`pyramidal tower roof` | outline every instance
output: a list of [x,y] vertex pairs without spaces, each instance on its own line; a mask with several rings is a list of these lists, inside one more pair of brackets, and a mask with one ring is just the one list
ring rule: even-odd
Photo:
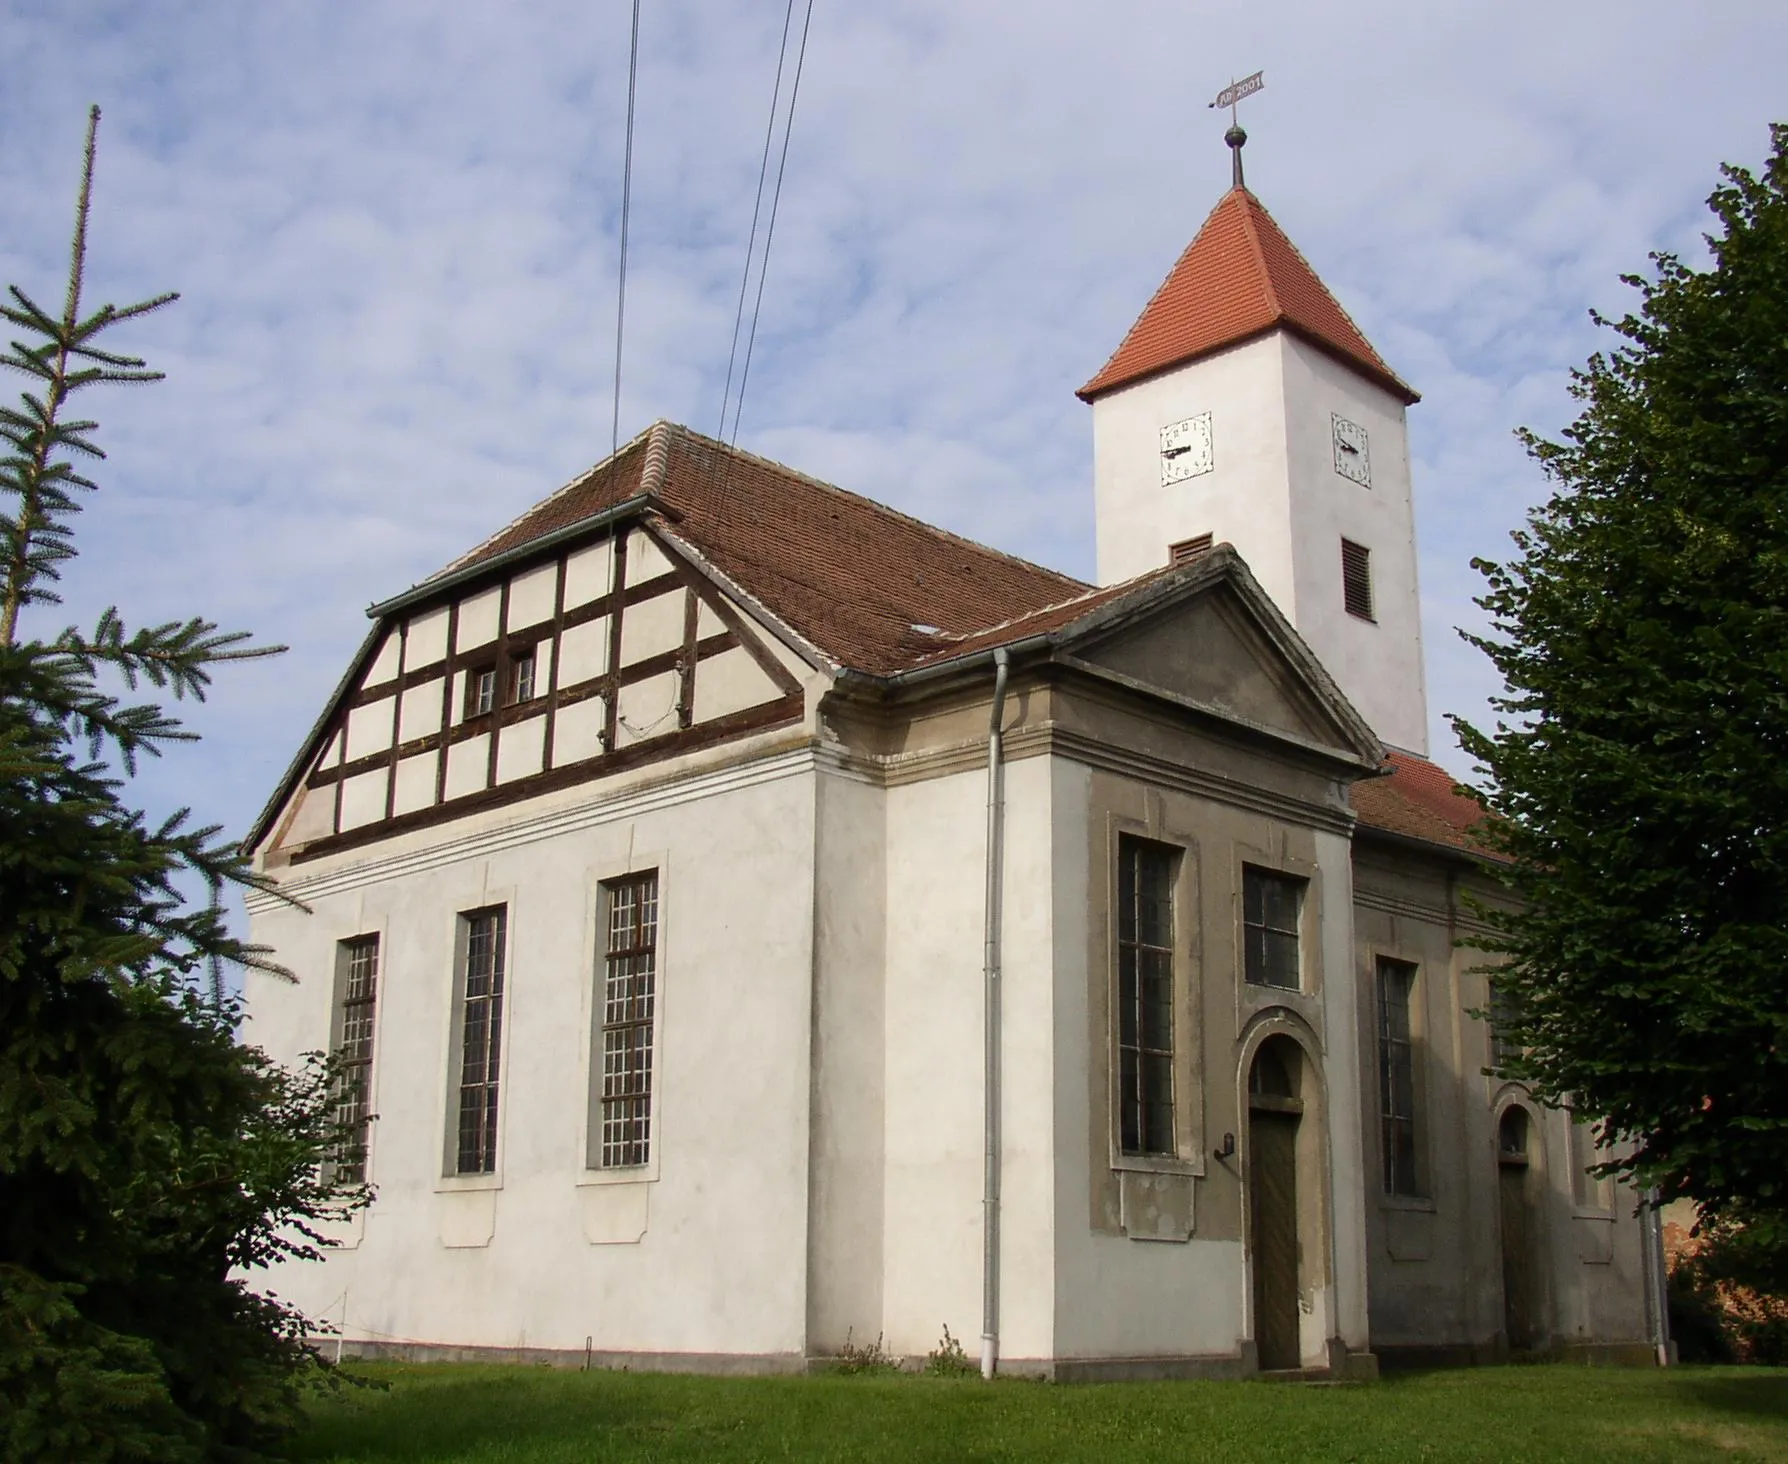
[[1290,330],[1373,380],[1407,405],[1419,400],[1418,394],[1393,373],[1257,198],[1246,187],[1236,186],[1223,196],[1105,366],[1077,392],[1084,401],[1277,328]]

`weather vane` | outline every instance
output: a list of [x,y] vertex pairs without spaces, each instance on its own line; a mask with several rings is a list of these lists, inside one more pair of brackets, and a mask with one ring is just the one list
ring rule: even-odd
[[1233,169],[1233,187],[1244,188],[1241,148],[1247,140],[1247,134],[1239,125],[1237,110],[1239,102],[1262,89],[1264,85],[1262,71],[1258,71],[1222,89],[1209,106],[1213,108],[1230,107],[1233,122],[1223,138],[1232,151]]

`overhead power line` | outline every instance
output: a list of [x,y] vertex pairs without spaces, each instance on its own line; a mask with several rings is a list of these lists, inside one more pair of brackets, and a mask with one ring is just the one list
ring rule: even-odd
[[640,0],[633,0],[625,138],[624,168],[619,253],[613,406],[611,430],[611,458],[618,453],[628,238],[629,234],[631,182],[640,23]]
[[779,54],[757,184],[746,258],[742,275],[728,360],[717,438],[722,441],[727,440],[727,415],[752,267],[755,255],[758,229],[772,148],[795,0],[788,0],[779,50]]
[[752,227],[728,367],[727,391],[723,396],[720,437],[724,442],[736,443],[759,319],[778,212],[813,9],[814,0],[807,0],[786,112],[782,119],[782,141],[761,256],[758,260],[757,288],[742,362],[739,367],[739,390],[732,402],[732,427],[729,435],[726,425],[726,415],[745,297],[749,288],[758,219],[761,211],[768,161],[775,137],[783,71],[786,60],[794,0],[789,0],[771,105]]

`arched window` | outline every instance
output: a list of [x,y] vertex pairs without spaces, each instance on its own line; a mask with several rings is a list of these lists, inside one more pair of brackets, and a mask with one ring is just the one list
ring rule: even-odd
[[1282,1036],[1267,1039],[1257,1051],[1249,1074],[1249,1091],[1251,1096],[1294,1101],[1299,1097],[1299,1074],[1300,1056],[1295,1044]]
[[1529,1119],[1525,1109],[1518,1106],[1510,1106],[1505,1112],[1499,1124],[1498,1149],[1500,1158],[1505,1161],[1525,1163],[1528,1157],[1529,1131]]

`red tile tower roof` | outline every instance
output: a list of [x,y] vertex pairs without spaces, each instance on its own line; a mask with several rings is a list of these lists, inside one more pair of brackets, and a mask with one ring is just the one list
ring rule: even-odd
[[1244,187],[1235,187],[1220,200],[1108,362],[1077,394],[1086,401],[1154,374],[1279,328],[1288,329],[1362,373],[1408,405],[1419,396],[1394,374],[1256,197]]

